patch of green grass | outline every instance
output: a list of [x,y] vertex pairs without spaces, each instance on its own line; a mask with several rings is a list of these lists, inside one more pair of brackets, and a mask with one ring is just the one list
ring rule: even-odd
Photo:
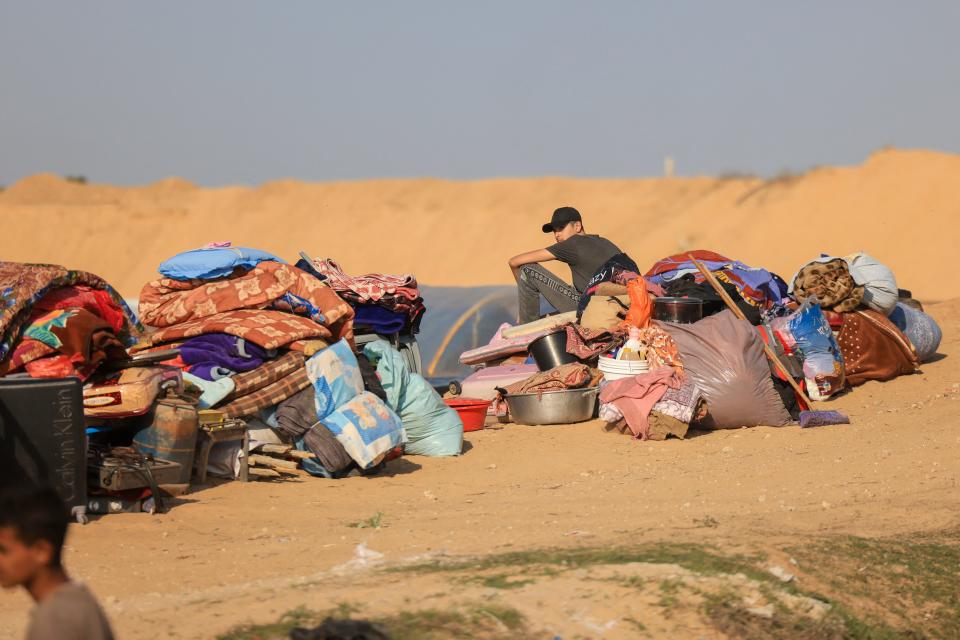
[[[735,637],[812,638],[851,638],[857,640],[887,640],[893,638],[917,638],[926,636],[892,628],[875,616],[865,618],[851,611],[863,609],[845,597],[849,592],[846,579],[839,575],[831,583],[837,599],[806,591],[796,583],[783,584],[766,571],[763,555],[724,554],[711,546],[673,543],[662,543],[623,548],[587,548],[520,551],[450,562],[435,562],[394,568],[390,571],[472,573],[508,568],[512,573],[551,570],[556,573],[593,566],[641,563],[677,565],[701,576],[743,575],[769,588],[771,595],[776,591],[814,598],[830,605],[830,613],[820,622],[791,611],[774,597],[775,615],[769,619],[746,612],[741,602],[733,598],[727,600],[702,594],[707,600],[701,612],[720,630],[728,629]],[[942,563],[934,562],[933,558],[899,558],[894,567],[901,572],[926,568],[936,579],[925,583],[925,592],[940,603],[953,603],[960,595],[952,589],[953,567],[960,566],[955,560],[956,547],[946,552],[937,545],[927,550]],[[941,610],[937,631],[929,637],[960,637],[960,632],[954,633],[954,623],[960,630],[960,615],[948,607],[952,619]],[[667,610],[681,602],[675,583],[665,581],[660,584],[659,604]],[[925,626],[915,613],[910,619],[904,619],[903,628]],[[799,563],[803,567],[811,566],[816,561],[791,548],[791,555],[805,558]],[[625,585],[642,589],[646,583],[641,579],[626,578]],[[834,553],[829,544],[813,557]]]
[[526,624],[526,618],[521,612],[509,606],[492,603],[488,603],[474,608],[472,611],[473,615],[491,616],[496,619],[511,631],[522,629]]
[[480,576],[468,578],[467,582],[475,582],[489,588],[508,590],[520,588],[529,584],[533,584],[537,580],[512,577],[510,574],[499,573],[489,576]]
[[932,536],[874,540],[850,536],[836,539],[827,539],[789,550],[795,556],[806,571],[838,593],[849,594],[875,607],[874,616],[895,620],[898,627],[924,629],[908,637],[960,637],[960,535],[954,531]]
[[346,525],[351,528],[366,529],[366,528],[377,529],[385,528],[387,526],[383,521],[384,513],[379,511],[374,516]]
[[[393,640],[451,640],[457,638],[482,638],[488,640],[504,640],[520,637],[538,637],[527,628],[526,618],[514,608],[493,603],[485,603],[458,609],[428,609],[403,611],[390,616],[372,618],[371,622],[385,630]],[[336,609],[322,614],[310,611],[302,607],[286,613],[278,622],[260,625],[244,625],[218,637],[218,640],[286,640],[295,627],[317,627],[326,617],[348,618],[357,611],[351,604],[341,604]]]
[[445,637],[448,633],[465,632],[469,624],[466,616],[458,611],[445,611],[433,609],[415,611],[403,611],[383,621],[397,640],[409,638],[425,639]]
[[[446,573],[452,579],[499,589],[516,589],[544,578],[580,569],[636,563],[679,566],[693,574],[690,578],[657,580],[636,576],[605,577],[600,580],[651,593],[667,618],[679,607],[695,608],[705,623],[727,637],[815,640],[826,639],[881,640],[960,637],[960,593],[957,576],[960,565],[960,531],[948,534],[881,540],[848,537],[815,539],[795,548],[777,549],[799,560],[798,580],[784,584],[769,573],[763,553],[729,554],[708,545],[655,543],[618,548],[583,548],[518,551],[481,557],[394,567],[387,572]],[[534,637],[520,611],[487,603],[482,606],[461,605],[444,609],[410,610],[373,620],[391,633],[391,637],[424,640],[465,637],[491,638]],[[317,624],[322,618],[302,609],[291,612],[274,625],[238,628],[223,640],[255,640],[284,637],[293,626],[309,626],[303,620]],[[748,611],[740,581],[724,579],[740,573],[752,581],[752,588],[770,607],[760,612]],[[826,605],[818,612],[796,603],[789,595],[816,599]],[[335,611],[340,618],[350,616],[354,610]],[[697,576],[717,576],[720,580],[700,581]],[[642,631],[633,621],[624,621]]]
[[275,623],[257,625],[253,624],[238,626],[224,634],[217,636],[217,640],[276,640],[288,638],[290,632],[296,627],[306,627],[318,625],[324,617],[301,606],[286,613]]
[[656,604],[664,609],[663,614],[666,617],[671,617],[673,608],[678,604],[680,591],[683,586],[683,582],[679,580],[671,579],[660,580],[659,586],[660,596]]
[[843,640],[850,637],[845,620],[833,613],[829,613],[819,620],[814,619],[794,613],[783,607],[774,607],[775,614],[769,618],[746,610],[743,606],[740,595],[732,591],[715,594],[706,594],[701,609],[704,616],[713,627],[728,637],[746,640]]
[[623,621],[629,624],[639,631],[646,632],[647,628],[645,624],[638,620],[632,617],[624,617]]
[[392,616],[378,619],[374,621],[384,628],[394,640],[444,640],[458,638],[484,638],[490,640],[505,640],[509,638],[536,636],[526,627],[526,620],[522,613],[511,607],[490,603],[481,605],[469,606],[463,609],[451,609],[447,610],[431,609],[412,611],[404,611]]
[[647,578],[636,576],[631,576],[624,579],[617,578],[617,579],[612,580],[622,585],[632,589],[641,590],[645,589],[649,582]]
[[446,562],[438,561],[393,568],[389,571],[422,573],[437,572],[478,572],[502,568],[537,567],[552,567],[566,569],[575,569],[601,565],[613,565],[634,563],[675,564],[698,574],[709,575],[742,573],[748,577],[763,581],[771,581],[771,576],[757,567],[763,556],[722,555],[711,547],[704,545],[669,543],[660,543],[633,547],[557,549],[512,552],[458,561]]
[[719,526],[719,522],[711,516],[707,515],[701,519],[694,518],[693,523],[699,527],[711,528],[715,528]]
[[349,618],[362,610],[359,606],[346,602],[341,602],[330,612],[328,614],[336,617],[345,618]]

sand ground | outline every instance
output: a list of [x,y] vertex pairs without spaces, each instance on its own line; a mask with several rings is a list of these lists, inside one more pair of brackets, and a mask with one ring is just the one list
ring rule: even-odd
[[[827,534],[901,538],[958,527],[960,523],[960,420],[960,299],[929,307],[944,327],[941,356],[917,374],[887,383],[869,383],[828,404],[852,417],[852,425],[803,429],[795,426],[700,433],[686,440],[644,443],[604,430],[600,421],[553,427],[506,425],[466,435],[469,447],[461,458],[439,459],[408,457],[392,462],[386,476],[328,481],[308,479],[275,483],[225,483],[197,489],[164,515],[122,514],[102,517],[72,531],[66,561],[72,572],[90,584],[102,600],[121,638],[210,638],[242,622],[268,622],[301,605],[320,611],[347,604],[367,615],[468,602],[506,603],[520,610],[537,629],[564,637],[723,637],[691,612],[665,616],[662,602],[629,596],[608,576],[682,580],[682,568],[640,564],[596,568],[535,580],[507,590],[433,573],[415,574],[384,571],[411,562],[545,548],[616,547],[646,542],[696,542],[731,551],[761,548],[788,568],[781,545],[801,547]],[[0,637],[18,637],[25,625],[29,602],[22,593],[7,593],[0,598]],[[351,527],[381,512],[380,529]],[[357,553],[359,544],[377,554]]]

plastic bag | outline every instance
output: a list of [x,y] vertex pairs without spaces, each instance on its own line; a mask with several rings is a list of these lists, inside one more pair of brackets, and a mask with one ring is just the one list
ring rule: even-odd
[[845,374],[844,363],[841,351],[827,320],[820,307],[811,299],[807,299],[797,311],[786,317],[774,321],[775,330],[788,331],[803,362],[803,372],[807,388],[807,394],[811,400],[824,400],[841,391],[845,385]]
[[462,447],[463,425],[459,415],[444,403],[441,397],[423,377],[409,371],[401,354],[384,341],[378,340],[364,345],[364,353],[376,367],[386,394],[389,406],[400,415],[407,437],[407,443],[404,450],[406,454],[433,456],[459,456]]
[[692,324],[657,323],[671,335],[680,352],[685,372],[699,388],[708,404],[709,415],[701,422],[704,426],[715,429],[736,428],[747,426],[781,426],[790,422],[791,418],[773,384],[760,336],[749,322],[739,320],[728,309]]
[[856,284],[864,286],[863,305],[889,316],[894,311],[898,298],[898,287],[894,273],[889,268],[866,253],[860,252],[845,257],[850,273]]
[[653,302],[646,287],[646,283],[643,277],[639,277],[627,283],[627,289],[630,301],[630,306],[624,322],[626,325],[641,328],[649,326],[653,311]]
[[346,340],[341,340],[333,345],[317,353],[306,361],[306,368],[308,376],[315,389],[315,401],[318,419],[322,420],[359,394],[364,391],[363,381],[357,359]]
[[920,362],[926,362],[935,355],[942,339],[942,331],[937,323],[929,314],[902,303],[898,302],[894,310],[888,317],[906,336],[914,347]]

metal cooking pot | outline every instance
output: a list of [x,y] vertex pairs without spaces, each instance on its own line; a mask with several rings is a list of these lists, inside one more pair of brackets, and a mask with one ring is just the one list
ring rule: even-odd
[[653,318],[660,321],[684,324],[690,324],[701,320],[703,316],[703,301],[695,298],[667,297],[657,297],[654,302]]
[[576,362],[578,358],[566,352],[566,330],[562,330],[544,335],[532,341],[528,347],[528,352],[533,358],[540,371],[547,371],[561,365]]
[[551,391],[536,393],[510,394],[505,396],[512,422],[520,424],[533,425],[568,424],[586,421],[594,417],[599,388],[590,386],[589,388]]

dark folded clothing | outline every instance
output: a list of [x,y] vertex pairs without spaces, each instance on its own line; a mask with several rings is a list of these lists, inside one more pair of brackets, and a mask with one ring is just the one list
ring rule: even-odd
[[389,334],[401,332],[407,326],[408,318],[407,314],[391,310],[376,304],[355,305],[354,329],[356,334],[366,331],[381,334]]
[[302,437],[306,448],[316,455],[316,460],[329,474],[335,474],[349,467],[352,460],[338,440],[317,418],[314,387],[311,385],[280,403],[276,411],[277,430],[292,440],[297,440]]
[[365,390],[370,392],[385,402],[387,401],[387,395],[378,376],[375,368],[365,353],[359,351],[356,355]]
[[331,474],[335,474],[346,469],[352,465],[353,461],[347,453],[343,446],[331,432],[320,422],[316,422],[306,433],[304,437],[304,443],[309,451],[316,455],[316,460]]
[[312,384],[279,403],[276,413],[277,429],[291,440],[295,440],[303,436],[317,421],[317,414],[315,402],[315,391]]

